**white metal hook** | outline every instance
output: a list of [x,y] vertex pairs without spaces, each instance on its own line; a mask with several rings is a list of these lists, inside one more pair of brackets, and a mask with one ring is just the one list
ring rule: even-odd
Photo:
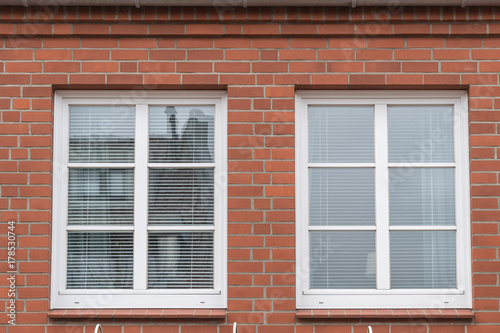
[[233,333],[237,333],[237,324],[238,323],[234,322],[233,327]]
[[372,328],[371,326],[368,326],[368,333],[373,333]]
[[103,329],[101,325],[99,324],[97,324],[95,328],[94,333],[103,333]]

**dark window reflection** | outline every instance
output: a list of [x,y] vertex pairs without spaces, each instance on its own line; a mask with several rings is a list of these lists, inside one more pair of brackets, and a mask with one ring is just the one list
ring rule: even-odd
[[213,288],[213,232],[159,232],[157,233],[150,233],[148,243],[148,289],[169,289],[173,288],[186,289]]
[[213,107],[192,107],[188,106],[174,107],[169,106],[167,107],[150,107],[150,114],[149,155],[149,161],[159,163],[212,163],[214,159],[214,111]]

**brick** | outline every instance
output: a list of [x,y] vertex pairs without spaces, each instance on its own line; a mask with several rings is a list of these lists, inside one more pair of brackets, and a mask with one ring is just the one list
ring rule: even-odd
[[279,53],[280,60],[316,60],[316,51],[314,50],[304,50],[298,49],[300,50],[281,50]]
[[182,77],[182,84],[191,85],[212,85],[214,86],[218,84],[218,75],[214,74],[199,74],[201,75],[195,74],[184,74]]
[[294,62],[290,63],[290,72],[293,73],[322,73],[326,71],[326,67],[324,62]]
[[29,87],[23,87],[23,97],[51,97],[52,93],[52,91],[51,87],[31,87],[27,86]]
[[32,74],[32,83],[36,85],[51,84],[67,84],[68,82],[68,76],[65,74]]
[[221,50],[187,50],[187,60],[222,60],[224,56],[224,52]]
[[438,63],[428,62],[404,62],[402,65],[402,71],[405,72],[413,72],[434,73],[438,72]]
[[[226,50],[224,54],[225,54],[225,60],[259,60],[259,51],[257,50]],[[264,60],[276,60],[276,58],[266,59],[265,59],[265,57],[261,59]],[[276,54],[276,51],[272,51],[275,52]]]
[[[280,34],[280,26],[276,24],[253,24],[251,25],[244,25],[243,28],[243,34],[247,35],[262,36],[275,36],[279,34]],[[296,27],[292,27],[286,30],[288,31],[282,33],[292,33],[292,31]]]
[[33,60],[33,51],[31,50],[7,50],[3,49],[5,50],[0,50],[0,57],[3,61],[8,60],[17,60],[15,61],[24,60]]
[[[9,173],[0,173],[0,183],[5,184],[27,184],[27,175],[18,173],[13,174]],[[3,187],[2,190],[4,189]]]
[[36,62],[19,62],[15,61],[17,62],[6,62],[5,65],[5,72],[16,73],[36,73],[41,72],[42,67],[42,63]]
[[288,70],[288,65],[287,63],[279,62],[253,62],[252,65],[252,72],[257,73],[270,73],[287,72]]
[[72,56],[72,54],[71,50],[67,50],[66,49],[62,50],[35,50],[35,60],[70,60]]
[[359,72],[363,72],[363,63],[359,62],[328,62],[327,65],[327,71],[335,73],[336,72],[343,72],[348,73]]
[[110,51],[106,50],[84,49],[86,50],[74,50],[73,53],[73,59],[76,60],[109,60],[110,58]]
[[114,60],[147,60],[148,58],[148,51],[146,50],[112,50],[111,53],[111,59]]
[[120,38],[119,43],[120,41],[120,48],[154,48],[158,45],[156,39],[150,38]]
[[441,71],[444,72],[459,72],[457,73],[466,72],[477,72],[478,70],[478,64],[474,62],[442,62],[441,65]]
[[250,71],[250,65],[249,63],[237,62],[218,62],[214,64],[214,72],[231,73],[249,73]]
[[208,62],[178,62],[176,66],[177,66],[177,72],[182,73],[193,73],[208,72],[212,72],[212,63]]
[[391,50],[357,50],[356,53],[356,59],[359,60],[391,60],[393,57],[393,51]]
[[[445,40],[442,38],[433,38],[425,37],[421,38],[417,37],[413,38],[414,37],[408,37],[406,42],[408,48],[440,48],[444,47]],[[430,57],[430,52],[429,55]]]
[[368,62],[366,63],[365,64],[365,72],[400,72],[401,70],[401,63],[397,62]]
[[72,73],[81,71],[80,70],[80,63],[76,62],[44,62],[43,67],[43,71],[46,72]]
[[[278,58],[278,50],[261,50],[260,53],[260,60],[277,60]],[[257,55],[259,51],[253,51],[256,52],[257,52]],[[258,54],[256,58],[257,60],[258,58]],[[226,55],[228,51],[226,51]]]
[[29,126],[26,124],[0,124],[0,134],[28,134],[29,132]]
[[403,50],[395,50],[394,53],[394,59],[397,60],[430,60],[431,58],[431,51],[429,50],[422,50],[407,49]]
[[442,60],[468,60],[470,59],[469,50],[452,49],[435,49],[437,50],[433,50],[433,59]]
[[69,77],[69,81],[70,85],[90,85],[90,86],[94,85],[101,86],[99,85],[104,85],[106,81],[106,77],[104,74],[100,75],[88,74],[71,74]]

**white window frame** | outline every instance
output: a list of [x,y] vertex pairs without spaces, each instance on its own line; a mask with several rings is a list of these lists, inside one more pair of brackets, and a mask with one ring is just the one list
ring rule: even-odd
[[[296,253],[297,270],[296,307],[300,309],[312,309],[413,308],[472,308],[471,258],[470,221],[468,111],[466,91],[298,91],[296,95],[296,111],[295,115],[296,131]],[[308,163],[308,107],[314,105],[374,105],[374,112],[375,178],[376,223],[377,233],[376,239],[377,289],[360,289],[310,290],[309,285],[309,246],[308,237],[310,229],[337,230],[340,227],[310,227],[308,222],[309,214],[308,193],[308,169],[315,166]],[[456,227],[422,227],[421,230],[456,230],[456,251],[457,289],[390,289],[389,244],[389,230],[419,230],[419,228],[389,226],[388,177],[389,166],[407,167],[420,165],[408,163],[388,163],[387,106],[387,105],[453,105],[455,163],[441,163],[445,166],[455,166],[455,203]],[[358,230],[376,230],[372,227],[358,227]],[[351,167],[357,163],[342,163],[342,166]],[[339,229],[354,230],[357,228],[344,228]]]
[[[59,91],[55,92],[54,114],[53,202],[51,296],[51,309],[131,308],[226,308],[227,290],[227,128],[227,98],[225,92],[213,91]],[[68,167],[86,166],[90,163],[69,163],[69,109],[70,105],[127,105],[136,107],[135,128],[135,163],[115,163],[114,167],[126,167],[134,169],[134,226],[106,226],[96,227],[102,230],[134,230],[134,236],[134,290],[99,289],[66,289],[66,280],[67,230],[96,230],[95,226],[67,226],[68,184]],[[207,163],[202,166],[214,167],[214,226],[199,226],[177,227],[147,226],[148,210],[148,168],[179,166],[166,163],[148,163],[149,106],[156,105],[210,105],[215,107],[214,153],[215,157],[214,163]],[[214,230],[214,289],[147,289],[147,234],[148,230]],[[94,167],[101,165],[96,163]]]

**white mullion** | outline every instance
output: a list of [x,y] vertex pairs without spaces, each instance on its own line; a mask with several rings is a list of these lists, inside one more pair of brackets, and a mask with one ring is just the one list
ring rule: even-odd
[[68,168],[105,168],[109,169],[124,168],[132,168],[134,167],[134,163],[68,163]]
[[214,225],[192,226],[193,227],[189,226],[177,225],[175,226],[148,226],[147,229],[149,231],[186,231],[190,232],[197,231],[212,231],[216,229]]
[[148,199],[148,135],[149,131],[148,120],[148,105],[141,104],[136,106],[135,151],[134,199],[134,263],[133,267],[134,271],[134,290],[147,290],[147,243]]
[[135,227],[131,226],[119,225],[120,226],[110,225],[105,225],[107,226],[99,225],[74,225],[70,226],[67,226],[67,231],[133,231]]
[[376,230],[376,226],[309,226],[309,231],[374,231]]
[[146,165],[150,168],[178,168],[176,169],[183,168],[191,169],[204,168],[215,168],[215,163],[149,163]]
[[[69,104],[62,99],[59,95],[55,96],[54,105],[56,112],[54,112],[54,137],[59,139],[54,140],[54,151],[53,162],[54,166],[53,189],[53,223],[52,228],[53,232],[52,236],[52,275],[54,283],[51,289],[51,296],[55,299],[60,291],[66,290],[67,270],[68,208],[69,186],[69,171],[67,167],[69,159],[69,139],[70,111]],[[55,267],[59,267],[57,274],[55,272]]]
[[308,167],[311,168],[365,168],[374,167],[377,165],[374,163],[308,163]]
[[388,163],[388,167],[397,168],[451,168],[455,167],[455,163]]
[[388,137],[387,108],[387,104],[376,104],[374,113],[375,141],[375,160],[376,164],[375,173],[375,190],[376,212],[376,256],[377,290],[386,290],[390,289],[390,264],[389,233],[389,188],[388,184],[389,180],[388,165]]
[[391,226],[390,225],[389,230],[408,231],[449,231],[447,230],[454,231],[458,229],[455,225],[449,226],[428,226],[424,225],[422,226]]
[[295,112],[295,147],[295,180],[296,186],[295,191],[296,201],[296,244],[296,260],[297,264],[296,285],[296,298],[300,307],[301,305],[303,292],[309,289],[310,274],[309,269],[310,265],[309,226],[309,192],[308,143],[309,139],[308,128],[308,104],[304,102],[299,95],[296,95]]

